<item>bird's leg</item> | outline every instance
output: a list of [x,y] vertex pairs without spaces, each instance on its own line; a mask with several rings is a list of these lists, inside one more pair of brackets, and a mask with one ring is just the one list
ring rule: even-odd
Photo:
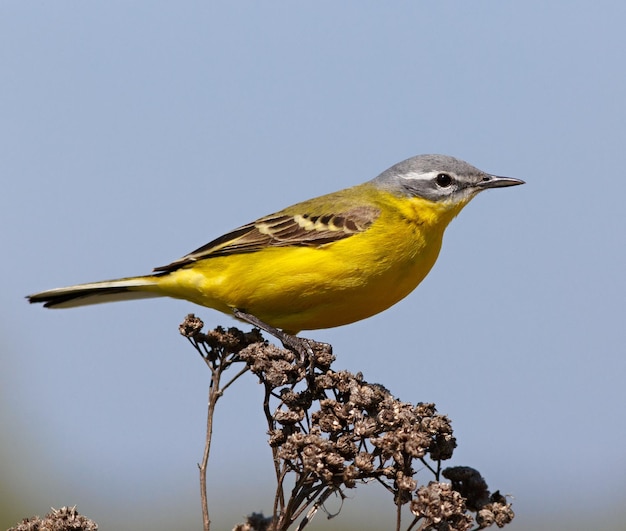
[[279,340],[287,348],[294,351],[299,354],[301,361],[309,360],[312,362],[314,358],[314,353],[312,345],[314,341],[286,333],[281,330],[271,326],[256,317],[241,310],[235,308],[233,311],[235,317],[244,321],[270,334]]

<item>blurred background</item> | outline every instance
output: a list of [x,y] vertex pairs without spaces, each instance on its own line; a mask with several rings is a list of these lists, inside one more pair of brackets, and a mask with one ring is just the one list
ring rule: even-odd
[[[460,157],[486,171],[525,179],[526,186],[483,193],[449,227],[439,261],[423,285],[388,312],[351,326],[305,334],[334,345],[336,368],[362,372],[368,381],[382,383],[403,401],[430,401],[452,419],[459,445],[451,464],[477,467],[493,489],[512,495],[517,518],[508,530],[623,529],[626,479],[625,355],[626,237],[624,154],[626,135],[625,3],[616,1],[436,2],[174,2],[152,1],[125,2],[0,2],[0,243],[2,250],[0,303],[0,529],[60,505],[75,505],[104,529],[201,529],[197,464],[202,456],[209,375],[206,366],[176,330],[186,313],[195,312],[210,327],[236,324],[230,317],[185,302],[163,299],[52,312],[26,304],[25,295],[48,288],[150,272],[237,226],[298,201],[369,180],[394,163],[419,153],[444,153]],[[229,529],[251,511],[272,511],[273,474],[257,380],[248,375],[227,391],[219,405],[211,458],[209,497],[215,529]],[[395,514],[389,495],[374,484],[350,492],[340,515],[329,523],[320,512],[313,529],[391,529]],[[431,480],[424,470],[417,480]]]

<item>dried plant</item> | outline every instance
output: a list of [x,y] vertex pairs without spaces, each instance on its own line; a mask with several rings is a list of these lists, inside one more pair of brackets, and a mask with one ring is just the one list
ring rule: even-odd
[[[460,531],[485,528],[495,524],[501,528],[515,516],[506,498],[498,493],[490,494],[485,482],[477,471],[468,467],[453,467],[442,470],[442,462],[451,458],[456,444],[449,419],[437,412],[434,404],[422,403],[415,405],[399,401],[383,386],[366,382],[361,374],[331,370],[333,356],[329,345],[285,335],[245,314],[238,315],[278,337],[286,348],[280,348],[265,341],[257,329],[244,333],[236,328],[219,328],[207,333],[202,332],[203,322],[190,314],[180,326],[180,331],[200,354],[211,371],[205,452],[200,468],[204,529],[208,531],[210,527],[206,490],[206,472],[212,435],[212,423],[217,401],[226,389],[245,372],[250,371],[258,377],[265,390],[263,409],[268,427],[269,443],[272,449],[277,484],[271,517],[253,513],[246,522],[235,527],[235,531],[284,531],[297,524],[299,530],[303,529],[332,493],[344,498],[345,489],[354,489],[360,483],[376,481],[389,491],[396,508],[396,531],[402,528],[402,507],[408,504],[413,517],[405,529]],[[428,469],[434,478],[426,485],[418,486],[415,467]],[[224,378],[224,372],[234,364],[242,366],[229,380]],[[441,482],[442,476],[451,482]]]
[[14,527],[11,528],[7,531],[98,531],[98,525],[93,521],[78,513],[75,506],[71,507],[65,506],[59,509],[53,509],[42,519],[37,516],[25,519]]

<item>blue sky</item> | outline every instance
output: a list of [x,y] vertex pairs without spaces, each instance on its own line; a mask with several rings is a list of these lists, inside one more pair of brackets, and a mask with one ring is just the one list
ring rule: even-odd
[[[367,380],[382,383],[402,400],[435,402],[451,418],[460,444],[452,463],[477,467],[494,489],[513,494],[517,520],[509,529],[550,529],[555,519],[573,529],[609,529],[624,501],[626,417],[625,301],[626,229],[623,153],[626,137],[625,5],[620,2],[401,2],[232,3],[111,2],[101,3],[3,2],[0,6],[0,174],[1,272],[0,375],[0,474],[26,503],[14,517],[46,512],[50,505],[76,504],[105,528],[129,529],[157,511],[163,530],[188,517],[189,527],[200,522],[196,463],[201,459],[208,375],[201,361],[176,331],[186,313],[195,312],[210,326],[234,324],[227,316],[188,303],[164,299],[53,312],[26,304],[24,295],[51,287],[149,272],[233,228],[292,203],[368,180],[397,161],[421,153],[444,153],[462,158],[486,171],[525,179],[526,186],[488,192],[475,199],[449,227],[439,261],[425,282],[413,294],[387,312],[354,325],[307,334],[335,345],[336,368],[363,372]],[[228,391],[218,414],[211,473],[222,479],[209,490],[219,528],[232,525],[247,511],[270,510],[271,465],[257,382],[249,376]],[[393,520],[393,509],[384,492],[372,486],[352,492],[337,523],[372,522],[376,529]],[[336,525],[319,519],[320,530]]]

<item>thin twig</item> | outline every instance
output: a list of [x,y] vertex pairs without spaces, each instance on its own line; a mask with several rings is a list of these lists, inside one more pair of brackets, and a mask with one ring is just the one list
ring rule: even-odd
[[203,522],[203,527],[204,531],[210,531],[210,521],[208,508],[207,489],[207,484],[206,480],[207,474],[207,468],[210,452],[213,427],[213,420],[217,401],[221,395],[219,387],[219,380],[221,372],[218,367],[217,371],[212,371],[212,376],[209,394],[206,434],[205,444],[202,461],[199,467],[200,473],[201,502],[202,506]]
[[441,468],[441,464],[439,460],[438,462],[438,466],[436,471],[423,457],[420,457],[420,461],[424,464],[429,471],[432,472],[438,482],[439,478],[439,472]]
[[[287,512],[291,514],[290,519],[290,523],[294,522],[315,500],[326,488],[331,488],[322,484],[315,486],[307,486],[308,481],[298,481],[303,485],[297,488],[301,491],[296,495],[292,493],[292,499],[289,504]],[[306,477],[310,476],[307,473]],[[293,493],[296,489],[295,487]]]
[[249,371],[249,368],[250,367],[246,366],[238,372],[234,377],[221,388],[221,390],[220,394],[223,394],[225,390],[229,387],[240,377],[244,374]]
[[[274,500],[274,505],[273,509],[274,521],[278,522],[282,515],[284,511],[285,504],[284,497],[284,480],[289,470],[285,467],[279,475],[277,483],[277,487]],[[278,470],[279,464],[279,460],[274,456],[274,462]],[[275,449],[272,450],[275,452]]]
[[401,516],[402,506],[400,502],[399,501],[396,505],[396,531],[400,531],[401,527],[401,522],[402,518]]
[[315,515],[319,509],[332,493],[336,490],[331,488],[327,488],[322,494],[320,494],[318,499],[310,510],[300,523],[296,531],[302,531],[306,525],[310,522]]
[[418,523],[420,519],[419,517],[414,517],[413,521],[411,523],[407,529],[406,531],[411,531]]

